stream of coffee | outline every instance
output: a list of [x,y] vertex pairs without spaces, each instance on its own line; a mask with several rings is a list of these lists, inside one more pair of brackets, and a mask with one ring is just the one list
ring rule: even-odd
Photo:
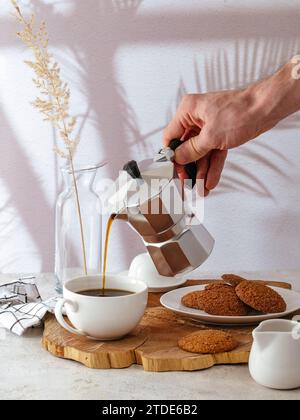
[[102,291],[104,295],[106,288],[106,277],[107,267],[108,251],[110,234],[112,226],[113,223],[115,219],[115,215],[111,215],[109,218],[107,225],[106,232],[105,242],[104,251],[103,267],[102,280]]

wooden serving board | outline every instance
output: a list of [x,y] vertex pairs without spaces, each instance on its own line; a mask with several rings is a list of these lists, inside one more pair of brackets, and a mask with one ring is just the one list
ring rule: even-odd
[[[52,314],[46,318],[42,344],[44,348],[55,356],[79,362],[88,367],[96,369],[127,368],[135,364],[142,365],[145,371],[159,372],[174,371],[193,371],[206,369],[218,364],[244,364],[248,363],[252,342],[252,332],[254,327],[209,327],[199,323],[195,324],[188,320],[182,318],[160,306],[159,300],[161,295],[157,294],[149,294],[148,308],[139,326],[128,336],[122,340],[111,342],[96,342],[83,337],[73,335],[62,329]],[[192,354],[179,349],[177,345],[179,339],[184,336],[200,329],[212,329],[212,328],[230,331],[240,343],[239,347],[232,352],[213,355]],[[266,284],[291,289],[288,283],[266,282]],[[185,285],[209,284],[211,280],[190,281]]]

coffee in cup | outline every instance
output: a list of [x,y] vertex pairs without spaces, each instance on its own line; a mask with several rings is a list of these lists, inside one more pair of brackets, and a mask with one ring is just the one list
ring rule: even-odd
[[[58,302],[55,309],[55,313],[57,320],[62,327],[71,333],[102,341],[114,340],[119,339],[127,335],[137,326],[144,314],[147,305],[148,295],[148,290],[147,285],[142,282],[119,275],[108,275],[106,279],[107,286],[105,290],[99,289],[99,276],[89,276],[72,279],[64,285],[63,292],[63,299]],[[63,311],[64,309],[72,326],[64,320]]]

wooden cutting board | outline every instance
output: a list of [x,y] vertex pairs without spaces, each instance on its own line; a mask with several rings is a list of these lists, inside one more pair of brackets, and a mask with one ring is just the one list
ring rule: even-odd
[[[159,305],[160,294],[149,294],[148,308],[139,326],[127,337],[121,340],[112,342],[96,342],[83,337],[73,335],[62,329],[52,314],[46,318],[42,344],[44,348],[55,356],[79,362],[88,367],[96,369],[127,368],[135,364],[142,365],[145,371],[159,372],[174,371],[193,371],[206,369],[221,364],[244,364],[248,363],[252,342],[252,332],[254,327],[209,327],[202,324],[194,324],[190,321],[183,319]],[[210,329],[214,328],[231,331],[241,345],[232,352],[215,355],[205,355],[188,353],[178,348],[177,343],[180,338],[199,329]],[[264,282],[270,285],[291,289],[290,285],[286,283],[270,282]],[[211,280],[190,281],[185,285],[209,284]]]

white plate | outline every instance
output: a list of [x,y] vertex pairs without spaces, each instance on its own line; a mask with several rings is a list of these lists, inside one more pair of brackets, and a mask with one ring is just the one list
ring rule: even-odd
[[218,316],[210,315],[203,311],[184,307],[181,302],[182,297],[191,292],[205,290],[206,285],[201,286],[197,286],[187,287],[172,291],[162,296],[161,303],[164,307],[178,314],[191,319],[195,321],[209,324],[222,325],[250,325],[257,324],[265,320],[280,318],[285,317],[299,310],[300,308],[300,293],[293,291],[280,288],[271,287],[282,296],[287,304],[287,308],[286,312],[278,314],[233,317],[223,316]]

